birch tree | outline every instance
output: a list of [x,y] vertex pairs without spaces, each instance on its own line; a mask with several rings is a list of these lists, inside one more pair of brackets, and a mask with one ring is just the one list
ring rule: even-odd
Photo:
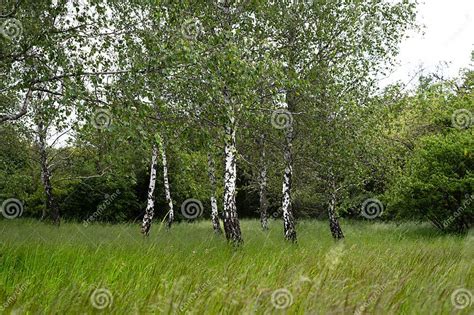
[[210,152],[207,156],[208,160],[208,173],[210,185],[211,192],[210,196],[211,210],[211,220],[214,232],[217,234],[221,234],[222,232],[219,219],[218,208],[216,194],[216,174],[214,158]]
[[287,117],[284,132],[284,154],[285,165],[282,194],[282,206],[285,238],[296,242],[296,232],[294,228],[294,222],[292,193],[295,175],[294,162],[295,144],[301,140],[294,137],[299,133],[299,125],[320,115],[318,106],[325,108],[333,105],[319,102],[318,98],[326,99],[323,95],[328,92],[336,97],[328,101],[337,101],[345,93],[358,91],[352,95],[357,95],[358,104],[374,90],[374,79],[378,73],[382,73],[398,51],[398,44],[405,34],[406,29],[413,25],[414,15],[414,3],[409,1],[401,3],[390,3],[383,1],[360,1],[356,2],[337,0],[338,1],[294,2],[287,4],[278,2],[265,4],[262,11],[257,12],[257,17],[267,22],[262,28],[269,39],[275,43],[271,51],[274,57],[281,63],[284,75],[282,82],[286,99],[281,108]]
[[[41,179],[43,186],[45,194],[46,200],[46,210],[49,214],[53,223],[59,226],[60,222],[60,216],[59,207],[53,194],[53,188],[51,182],[51,171],[50,166],[48,161],[47,144],[46,142],[48,129],[44,121],[40,118],[37,123],[37,136],[38,138],[37,143],[39,154],[40,159],[41,175]],[[45,218],[46,214],[44,211],[41,219]]]
[[45,199],[45,207],[41,219],[50,218],[53,224],[60,225],[60,207],[54,195],[52,179],[54,170],[60,167],[62,160],[58,153],[62,150],[54,148],[57,143],[64,140],[62,137],[70,130],[69,122],[66,122],[67,111],[58,109],[60,100],[53,96],[53,97],[46,93],[37,93],[32,100],[30,111],[33,113],[31,129],[36,139],[36,144],[38,155],[38,160],[41,176],[41,181],[43,188]]
[[142,224],[142,233],[147,237],[151,228],[152,222],[154,215],[154,205],[155,199],[154,194],[156,183],[156,173],[158,154],[158,150],[156,145],[153,145],[150,166],[150,173],[149,182],[147,194],[147,204]]
[[[240,14],[240,9],[227,3],[220,9],[201,7],[204,17],[201,24],[208,29],[195,41],[189,44],[199,52],[198,56],[201,69],[200,84],[208,100],[199,111],[208,111],[214,119],[214,123],[222,128],[224,165],[223,222],[224,230],[227,240],[237,245],[243,242],[237,211],[236,201],[237,185],[237,169],[236,165],[238,156],[236,144],[240,118],[248,102],[246,91],[249,89],[250,80],[249,71],[252,67],[247,62],[244,57],[244,52],[242,44],[243,38],[238,33],[245,21]],[[213,45],[213,49],[208,52],[209,45]]]
[[261,134],[259,141],[260,151],[260,160],[259,167],[260,165],[259,182],[259,206],[260,218],[261,226],[263,230],[268,230],[268,210],[267,187],[267,167],[265,141],[265,135]]
[[224,137],[224,201],[224,228],[227,238],[235,243],[240,243],[242,240],[240,225],[237,215],[236,198],[236,183],[237,179],[236,156],[236,131],[237,127],[235,115],[235,106],[226,91],[224,93],[224,101],[226,108],[227,115],[224,130],[225,130]]
[[161,160],[163,169],[163,178],[165,197],[168,208],[167,215],[166,213],[167,219],[167,227],[170,228],[174,220],[174,215],[173,202],[171,197],[171,193],[168,174],[168,166],[166,150],[166,145],[164,140],[162,136],[158,136],[161,156]]

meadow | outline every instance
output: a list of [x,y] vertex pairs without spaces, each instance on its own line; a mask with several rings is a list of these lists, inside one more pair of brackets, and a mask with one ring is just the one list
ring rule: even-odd
[[346,239],[341,242],[334,242],[325,221],[298,221],[298,243],[294,245],[283,241],[281,221],[272,221],[269,232],[262,232],[258,221],[241,220],[244,245],[236,249],[228,244],[223,236],[214,236],[209,221],[177,224],[170,230],[155,224],[149,238],[143,238],[137,224],[112,225],[65,223],[58,227],[34,221],[17,219],[0,221],[0,309],[7,313],[89,314],[98,313],[133,314],[156,313],[165,314],[186,313],[265,314],[270,313],[309,314],[469,314],[473,311],[471,294],[474,287],[472,232],[467,237],[443,235],[430,226],[411,223],[400,224],[342,221]]

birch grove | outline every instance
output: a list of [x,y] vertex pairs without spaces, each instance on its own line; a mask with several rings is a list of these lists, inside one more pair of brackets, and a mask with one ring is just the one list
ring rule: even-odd
[[[185,4],[170,2],[135,2],[125,6],[121,2],[97,0],[89,11],[58,7],[56,17],[42,16],[30,11],[34,24],[25,23],[20,39],[29,38],[33,45],[24,47],[14,41],[5,42],[0,53],[0,67],[6,77],[0,84],[0,125],[25,130],[24,140],[37,131],[38,170],[45,199],[44,216],[49,215],[58,225],[63,211],[62,201],[75,197],[73,186],[81,184],[84,178],[94,178],[103,185],[120,185],[131,190],[128,201],[117,205],[136,215],[141,212],[141,232],[148,236],[154,219],[165,219],[168,229],[176,222],[188,220],[179,210],[186,200],[197,200],[204,205],[193,220],[210,219],[214,233],[221,234],[218,204],[222,204],[223,233],[229,242],[237,245],[244,242],[239,217],[258,217],[263,231],[283,224],[283,237],[290,242],[297,242],[297,219],[306,215],[306,209],[313,216],[323,209],[334,239],[345,238],[339,219],[345,205],[341,200],[351,194],[351,189],[363,190],[374,164],[366,149],[370,145],[360,138],[371,131],[364,124],[364,111],[372,108],[377,90],[375,80],[398,52],[398,44],[413,23],[415,6],[405,1],[399,3],[327,1],[315,4],[310,1],[250,1],[225,1],[215,5],[196,4],[191,11]],[[72,129],[70,138],[51,150],[65,157],[83,154],[96,164],[85,168],[77,180],[64,176],[66,184],[57,190],[48,153],[47,125],[51,119],[58,130]],[[48,96],[39,102],[45,108],[43,120],[36,116],[33,100],[39,92]],[[272,121],[276,113],[285,115],[283,129]],[[100,114],[108,124],[98,127],[93,118]],[[282,220],[273,223],[268,213],[281,213]],[[119,218],[113,212],[103,216],[105,221]],[[72,196],[55,196],[67,190]],[[146,209],[137,206],[146,199]],[[98,188],[94,196],[105,194]],[[164,211],[154,211],[164,205]],[[45,34],[37,26],[42,24]]]

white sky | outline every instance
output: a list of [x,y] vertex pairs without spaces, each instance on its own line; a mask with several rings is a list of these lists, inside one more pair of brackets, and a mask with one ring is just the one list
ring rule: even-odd
[[442,61],[449,63],[442,73],[446,77],[455,77],[461,68],[467,68],[471,63],[471,53],[474,49],[474,0],[421,0],[418,6],[418,24],[426,26],[419,33],[410,33],[410,38],[405,40],[401,45],[400,55],[398,57],[400,66],[396,68],[395,72],[381,82],[384,85],[400,80],[406,83],[418,72],[420,65],[425,69],[425,73],[435,72]]

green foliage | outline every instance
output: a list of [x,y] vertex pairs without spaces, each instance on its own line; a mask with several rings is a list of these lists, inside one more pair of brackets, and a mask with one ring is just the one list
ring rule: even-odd
[[[390,217],[408,219],[429,220],[440,229],[446,231],[465,232],[472,226],[474,203],[474,172],[474,132],[468,112],[472,110],[473,93],[472,88],[472,72],[466,72],[460,83],[452,82],[434,82],[429,78],[422,78],[420,86],[416,94],[405,98],[398,105],[397,112],[392,117],[383,131],[389,139],[396,139],[399,145],[389,159],[391,176],[387,180],[388,188],[386,195]],[[457,118],[460,110],[463,119]],[[388,149],[393,150],[393,145],[388,145]]]
[[412,155],[408,161],[404,171],[398,178],[394,180],[393,186],[389,194],[391,198],[390,207],[399,218],[404,218],[424,220],[428,219],[442,230],[464,232],[474,223],[474,154],[473,150],[474,144],[474,133],[467,131],[465,132],[451,132],[446,135],[427,136],[420,140]]
[[[166,147],[172,198],[176,209],[187,198],[200,199],[208,208],[210,191],[207,169],[207,155],[211,154],[216,163],[218,201],[222,201],[222,158],[225,128],[232,126],[236,132],[237,150],[239,216],[253,216],[258,204],[258,176],[262,166],[260,136],[265,135],[265,143],[270,211],[277,210],[280,204],[285,131],[272,127],[272,113],[286,102],[294,123],[293,156],[293,204],[297,216],[321,217],[326,211],[329,199],[335,196],[340,215],[356,216],[358,207],[367,198],[381,196],[387,203],[386,218],[447,219],[464,201],[463,196],[472,192],[471,129],[459,130],[452,126],[452,114],[457,110],[471,110],[473,73],[468,71],[458,81],[440,82],[432,77],[423,77],[417,90],[406,92],[401,85],[392,86],[378,95],[376,77],[384,74],[392,63],[407,30],[415,27],[416,1],[347,0],[291,1],[220,1],[218,5],[185,1],[135,1],[131,2],[94,0],[89,2],[60,0],[8,2],[15,9],[10,17],[21,21],[22,31],[14,41],[0,36],[0,118],[16,112],[20,104],[27,104],[27,115],[9,125],[0,125],[0,198],[18,198],[25,202],[24,216],[40,217],[45,214],[45,198],[40,178],[38,125],[45,125],[47,163],[55,196],[65,219],[85,220],[100,209],[96,221],[114,222],[137,219],[142,213],[146,198],[152,145]],[[161,163],[158,163],[157,186],[155,190],[158,218],[165,207]],[[69,140],[56,143],[53,135],[70,129]],[[110,123],[97,128],[97,113],[105,113]],[[456,219],[469,224],[472,213],[467,210]],[[121,192],[105,209],[100,206],[117,190]]]
[[31,143],[26,139],[20,136],[20,129],[13,126],[3,125],[0,128],[0,142],[1,146],[0,153],[0,201],[11,198],[15,198],[19,200],[25,200],[29,194],[34,193],[35,187],[34,183],[38,181],[39,177],[32,170],[32,152]]
[[140,211],[141,205],[136,195],[136,187],[124,178],[93,178],[71,183],[57,193],[58,200],[61,202],[61,210],[65,218],[91,222],[98,221],[115,223],[135,219],[140,215]]

